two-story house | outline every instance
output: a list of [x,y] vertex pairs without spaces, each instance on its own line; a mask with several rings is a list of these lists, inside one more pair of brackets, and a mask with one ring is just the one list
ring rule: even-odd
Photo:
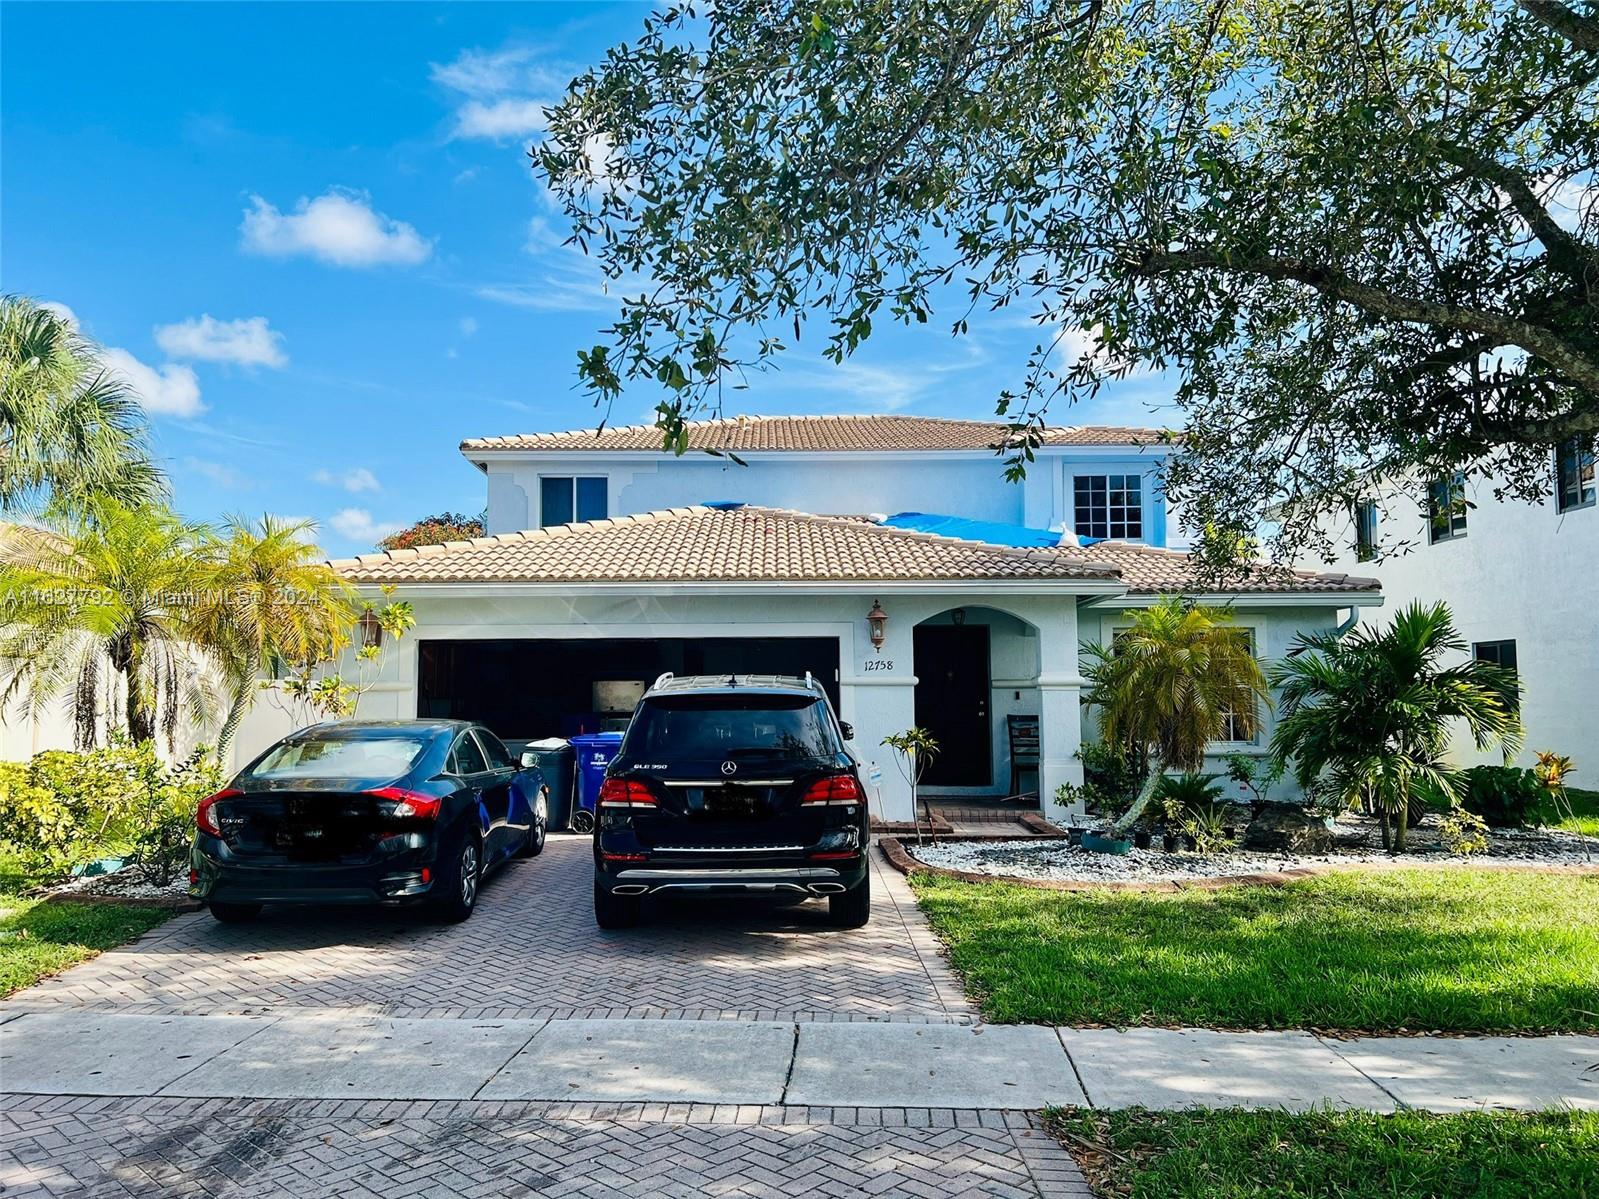
[[[924,781],[933,793],[1000,797],[1024,789],[1042,793],[1047,815],[1060,782],[1080,782],[1084,719],[1078,643],[1107,641],[1130,608],[1194,586],[1187,554],[1167,547],[1175,524],[1155,480],[1164,447],[1149,429],[1051,428],[1023,484],[1007,483],[992,447],[1006,436],[1002,424],[892,416],[749,417],[693,423],[688,455],[663,454],[656,429],[640,427],[470,439],[460,449],[487,476],[488,536],[436,547],[363,555],[334,565],[363,590],[389,586],[414,605],[418,626],[388,657],[382,682],[361,701],[363,716],[452,716],[482,720],[506,739],[572,734],[624,721],[632,695],[660,673],[810,673],[825,684],[856,734],[854,749],[879,781],[873,811],[889,820],[910,818],[910,790],[881,739],[914,725],[929,729],[944,748]],[[1301,629],[1334,627],[1382,598],[1374,579],[1284,571],[1205,599],[1233,604],[1262,658],[1281,656]],[[1040,729],[1039,765],[1029,778],[1012,778],[1008,716],[1033,717]],[[245,753],[283,732],[260,704],[239,736]],[[1264,737],[1216,746],[1216,753],[1261,752]]]
[[[1358,506],[1344,535],[1345,552],[1335,569],[1380,570],[1390,612],[1415,602],[1447,602],[1470,655],[1517,669],[1522,686],[1521,710],[1527,740],[1518,760],[1528,765],[1536,751],[1549,750],[1573,756],[1581,770],[1599,776],[1599,515],[1595,442],[1572,439],[1559,446],[1549,462],[1551,493],[1546,503],[1495,499],[1493,480],[1452,478],[1417,481],[1413,487],[1392,489]],[[1499,760],[1499,753],[1479,754],[1464,729],[1457,729],[1452,754],[1460,764]]]

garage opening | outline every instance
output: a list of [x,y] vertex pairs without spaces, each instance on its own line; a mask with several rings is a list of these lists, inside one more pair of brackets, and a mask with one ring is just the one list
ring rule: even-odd
[[564,639],[423,640],[419,644],[418,716],[480,721],[507,742],[624,728],[639,693],[665,671],[681,674],[813,674],[838,706],[839,644],[837,638]]

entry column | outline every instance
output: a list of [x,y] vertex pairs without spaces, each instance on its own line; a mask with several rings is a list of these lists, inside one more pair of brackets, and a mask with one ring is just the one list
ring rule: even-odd
[[1058,825],[1082,824],[1087,811],[1080,800],[1065,806],[1057,800],[1056,791],[1065,782],[1080,787],[1085,777],[1080,757],[1082,718],[1080,699],[1085,680],[1079,675],[1076,609],[1075,599],[1067,599],[1038,622],[1040,671],[1037,684],[1040,701],[1040,807],[1045,818]]

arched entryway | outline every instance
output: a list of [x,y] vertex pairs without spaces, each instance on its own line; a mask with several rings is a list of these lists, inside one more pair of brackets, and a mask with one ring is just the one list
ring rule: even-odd
[[929,798],[997,807],[1003,802],[1011,809],[1038,806],[1039,636],[1034,624],[996,608],[975,606],[947,609],[918,623],[913,631],[916,725],[929,731],[941,748],[924,777],[922,790]]

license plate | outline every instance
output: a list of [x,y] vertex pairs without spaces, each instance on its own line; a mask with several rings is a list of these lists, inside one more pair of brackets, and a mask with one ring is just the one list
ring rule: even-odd
[[729,791],[707,792],[706,799],[706,809],[709,814],[727,816],[746,816],[755,814],[758,806],[757,797],[751,794]]

